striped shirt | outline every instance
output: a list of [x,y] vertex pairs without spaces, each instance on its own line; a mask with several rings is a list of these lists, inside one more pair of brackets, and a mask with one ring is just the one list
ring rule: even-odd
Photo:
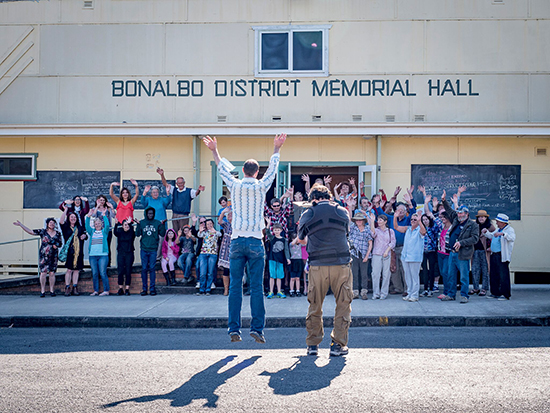
[[266,194],[275,178],[277,171],[280,157],[278,153],[274,153],[271,157],[268,169],[261,180],[249,177],[246,177],[241,180],[234,177],[223,161],[218,164],[218,170],[221,177],[227,186],[231,193],[232,208],[233,212],[232,222],[233,232],[231,238],[235,239],[239,237],[250,237],[262,239],[262,231],[265,227],[263,212]]

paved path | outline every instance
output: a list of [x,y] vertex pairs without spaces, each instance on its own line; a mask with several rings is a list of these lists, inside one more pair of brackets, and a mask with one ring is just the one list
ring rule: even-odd
[[[0,295],[0,326],[72,326],[119,327],[173,327],[184,328],[225,327],[227,322],[227,297],[219,295],[205,296],[183,295],[162,295],[142,297],[138,295],[98,297],[83,296],[77,297],[49,297]],[[456,302],[442,302],[436,298],[422,298],[416,303],[404,302],[400,296],[389,296],[387,300],[354,300],[352,306],[353,326],[392,325],[486,326],[505,325],[550,325],[550,286],[539,286],[535,288],[515,287],[510,301],[499,301],[483,297],[473,296],[467,304]],[[308,304],[306,297],[266,300],[267,327],[300,327],[304,325]],[[329,324],[335,308],[333,296],[327,296],[324,306],[324,313]],[[248,325],[250,316],[249,297],[243,297],[243,325]]]

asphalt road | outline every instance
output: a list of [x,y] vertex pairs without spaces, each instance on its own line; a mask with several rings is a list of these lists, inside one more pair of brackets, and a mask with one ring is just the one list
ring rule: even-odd
[[258,345],[245,335],[242,343],[230,343],[224,330],[110,329],[0,329],[0,412],[7,412],[154,412],[177,411],[242,412],[455,412],[550,412],[550,328],[540,327],[478,328],[381,328],[353,328],[350,332],[350,355],[338,358],[328,358],[329,337],[325,338],[318,357],[305,356],[304,329],[279,329],[266,330],[267,345]]

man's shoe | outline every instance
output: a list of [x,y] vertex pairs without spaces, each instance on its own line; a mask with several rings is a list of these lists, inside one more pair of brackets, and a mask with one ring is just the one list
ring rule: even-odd
[[426,297],[428,296],[430,292],[428,290],[424,290],[421,295],[422,296]]
[[267,296],[267,299],[270,299],[274,297],[274,296],[273,292],[269,292]]
[[359,298],[359,290],[353,290],[353,298],[354,300]]
[[230,338],[231,342],[238,342],[242,341],[241,335],[237,332],[231,332],[230,334]]
[[405,295],[407,296],[403,296],[402,298],[404,301],[408,301],[410,297],[409,295]]
[[312,346],[307,346],[307,355],[318,355],[318,346],[316,345],[310,345]]
[[147,295],[147,291],[146,290],[142,290],[140,293],[141,296],[146,296]]
[[150,289],[150,295],[153,296],[157,295],[156,289]]
[[330,351],[330,356],[338,356],[347,355],[349,351],[347,346],[342,346],[334,342],[331,342]]
[[263,334],[255,331],[251,331],[250,334],[250,335],[257,343],[264,344],[266,343],[266,340]]
[[454,301],[457,299],[454,297],[449,296],[445,296],[440,300],[443,301]]
[[463,303],[467,303],[469,302],[469,298],[465,297],[461,297],[460,303],[463,304]]
[[432,291],[428,291],[427,297],[430,298],[433,296],[433,292]]
[[278,292],[277,295],[278,299],[279,298],[285,299],[286,297],[286,295],[284,293],[280,292]]
[[506,301],[510,300],[510,297],[501,296],[496,300],[501,301]]
[[415,297],[409,297],[408,301],[411,302],[415,302],[419,301],[419,299]]
[[368,300],[368,290],[366,289],[362,289],[360,293],[360,296],[362,300]]
[[500,297],[493,294],[489,294],[491,295],[486,295],[486,298],[489,299],[497,299]]

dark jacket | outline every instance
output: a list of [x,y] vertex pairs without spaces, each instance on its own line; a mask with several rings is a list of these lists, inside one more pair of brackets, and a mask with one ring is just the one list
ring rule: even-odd
[[349,231],[350,219],[347,210],[327,200],[312,206],[301,216],[298,232],[298,237],[303,240],[307,236],[308,240],[306,249],[309,255],[309,261],[311,266],[332,266],[349,264],[351,259],[347,237]]
[[[458,258],[461,260],[469,260],[473,257],[474,251],[474,245],[479,241],[479,227],[477,223],[471,219],[467,219],[462,230],[458,236],[458,240],[461,246],[458,252]],[[457,212],[453,210],[447,200],[444,200],[443,203],[445,210],[449,217],[452,224],[448,232],[451,233],[453,229],[460,224]],[[451,251],[454,245],[450,245]]]
[[[136,236],[141,237],[140,245],[142,250],[150,252],[157,251],[159,243],[159,236],[163,238],[166,232],[166,228],[165,224],[153,218],[152,220],[145,218],[138,223],[136,230]],[[145,217],[147,217],[147,210],[154,210],[154,208],[149,207],[145,209]]]
[[114,234],[118,239],[117,248],[117,252],[122,253],[133,253],[135,248],[134,247],[135,233],[134,229],[132,225],[130,225],[130,229],[128,231],[124,231],[122,223],[116,223],[114,230]]

